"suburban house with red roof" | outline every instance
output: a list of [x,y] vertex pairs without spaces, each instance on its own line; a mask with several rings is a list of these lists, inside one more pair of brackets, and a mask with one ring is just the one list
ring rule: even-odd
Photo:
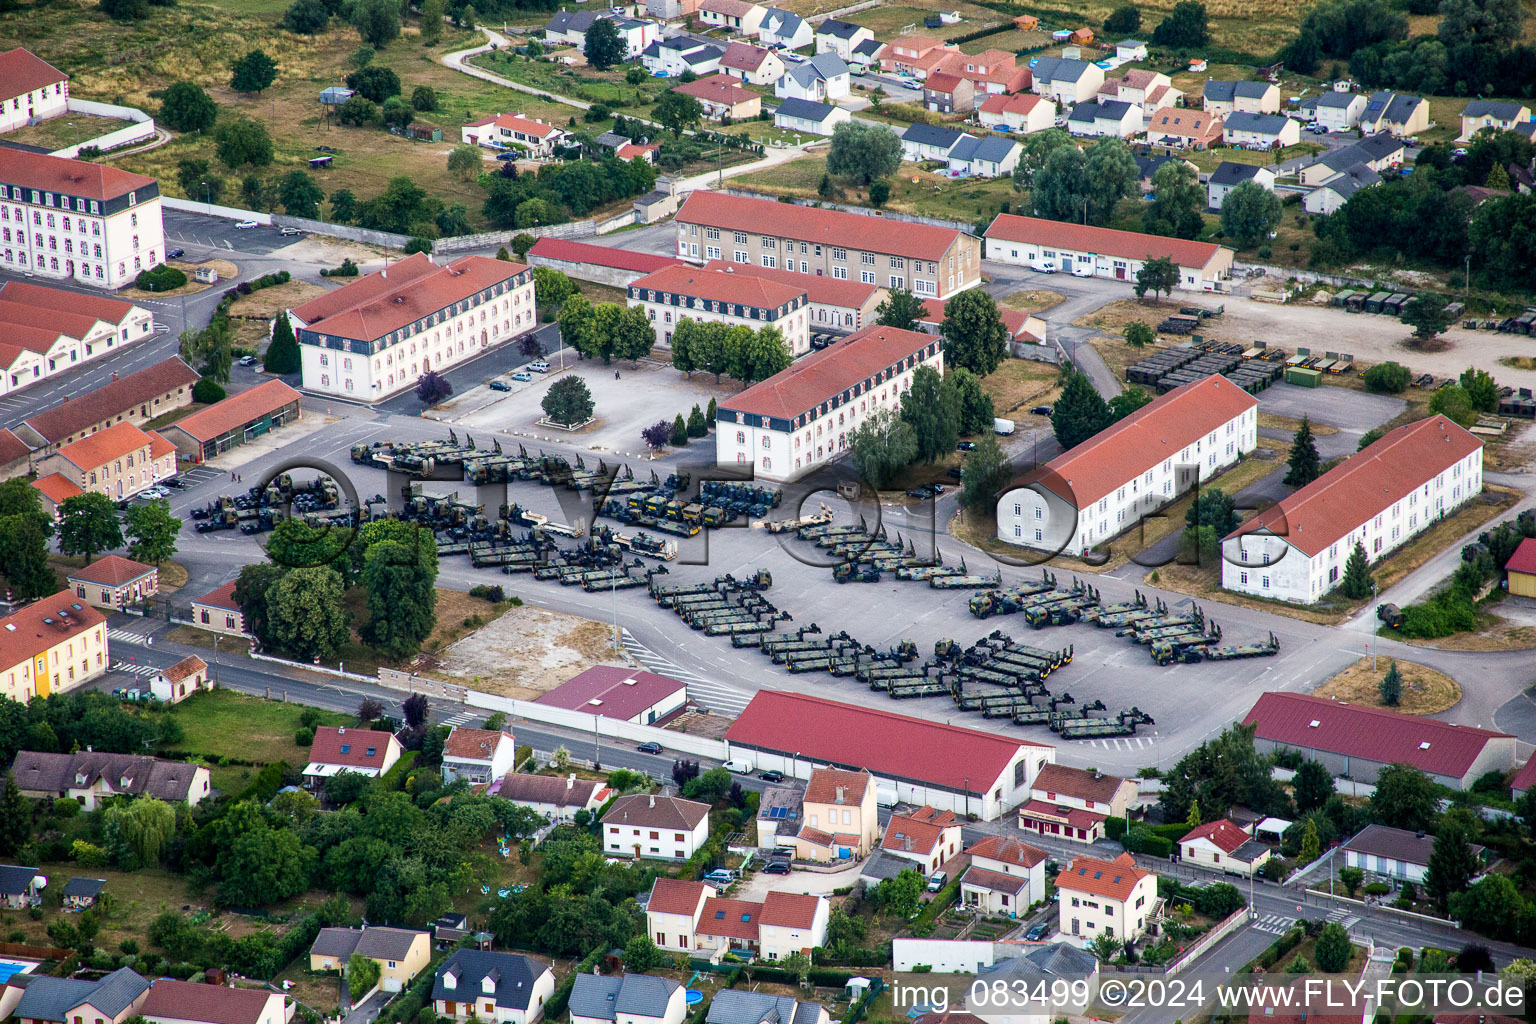
[[798,951],[807,954],[825,941],[830,902],[823,896],[771,891],[761,902],[717,896],[714,888],[701,882],[659,878],[654,881],[647,912],[648,931],[659,948],[698,954],[715,962],[732,952],[747,953],[768,961],[781,960]]
[[759,954],[769,961],[783,960],[793,953],[802,953],[809,957],[815,948],[824,945],[830,904],[825,896],[773,891],[765,896],[759,918]]
[[707,119],[722,120],[728,117],[734,120],[754,118],[761,112],[761,95],[740,85],[737,80],[725,72],[674,87],[671,91],[692,97],[700,103]]
[[[160,195],[157,180],[110,165],[14,149],[0,149],[0,201],[10,201],[14,218],[36,223],[31,231],[0,226],[0,241],[7,269],[99,288],[116,289],[131,283],[140,272],[162,264],[165,250]],[[47,217],[56,218],[59,229],[55,233],[48,225]]]
[[167,704],[177,703],[198,692],[209,690],[213,687],[208,664],[196,655],[190,655],[168,667],[157,671],[150,678],[150,692],[159,700]]
[[[115,299],[83,294],[23,281],[0,283],[0,394],[10,393],[152,336],[154,321],[148,309]],[[84,402],[92,400],[92,393],[74,400]],[[31,442],[29,434],[23,433],[23,438]]]
[[286,1024],[288,1017],[287,1005],[291,998],[275,991],[195,983],[162,977],[154,981],[147,996],[137,1012],[152,1024]]
[[1151,259],[1167,257],[1180,269],[1180,289],[1195,291],[1221,290],[1231,269],[1235,251],[1215,244],[1000,213],[984,233],[986,258],[1019,266],[1051,260],[1058,269],[1079,276],[1094,276],[1133,281],[1143,264]]
[[537,326],[532,269],[526,265],[479,256],[463,256],[439,267],[426,253],[417,253],[288,312],[301,348],[304,389],[373,404],[414,386],[420,376],[429,371],[443,371],[526,334]]
[[765,279],[804,289],[808,300],[810,327],[832,333],[849,333],[873,321],[876,308],[889,292],[874,284],[814,275],[808,276],[781,269],[772,269],[743,262],[731,262],[721,259],[707,262],[705,270],[727,271]]
[[62,472],[55,472],[32,481],[32,487],[40,493],[44,509],[54,519],[58,518],[60,505],[69,498],[85,492]]
[[1320,477],[1244,523],[1222,541],[1222,585],[1225,589],[1308,605],[1339,585],[1345,564],[1356,545],[1362,545],[1369,561],[1375,562],[1477,496],[1482,490],[1482,442],[1477,436],[1440,414],[1394,429]]
[[1111,935],[1124,941],[1133,941],[1142,935],[1157,899],[1157,880],[1153,872],[1139,868],[1130,853],[1123,853],[1111,860],[1082,856],[1074,858],[1055,880],[1059,895],[1059,928],[1062,939],[1081,947],[1102,935]]
[[590,668],[538,698],[534,703],[637,724],[650,725],[660,723],[684,707],[687,702],[687,684],[673,678],[620,666],[603,665]]
[[773,50],[743,42],[732,42],[726,49],[719,62],[721,73],[749,84],[764,86],[773,85],[784,72],[785,66],[781,58]]
[[166,426],[161,433],[174,444],[176,451],[194,463],[201,463],[250,440],[297,420],[301,414],[299,392],[280,380],[272,379],[197,411]]
[[634,794],[616,799],[602,818],[602,836],[604,852],[611,856],[632,856],[637,858],[685,861],[708,839],[710,805],[681,798],[651,794]]
[[1091,844],[1104,837],[1106,817],[1126,818],[1139,790],[1135,782],[1098,772],[1055,764],[1048,764],[1042,767],[1031,788],[1029,801],[1019,808],[1019,828]]
[[1481,775],[1490,771],[1509,771],[1514,767],[1515,737],[1503,733],[1309,695],[1280,692],[1263,693],[1242,722],[1255,727],[1254,746],[1261,753],[1294,750],[1325,765],[1333,774],[1368,783],[1374,782],[1381,768],[1394,763],[1407,764],[1429,775],[1433,780],[1454,789],[1466,789]]
[[759,690],[724,735],[730,748],[749,750],[758,769],[775,769],[795,778],[807,778],[816,765],[868,771],[876,778],[877,802],[926,804],[962,815],[975,814],[982,820],[994,820],[1025,799],[1043,764],[1054,760],[1054,747],[899,714],[880,708],[838,702],[795,692]]
[[995,127],[1000,126],[1021,134],[1028,134],[1045,130],[1053,126],[1057,110],[1056,105],[1049,99],[1030,93],[989,95],[978,109],[977,121],[982,124]]
[[1134,527],[1137,522],[1226,470],[1257,446],[1257,401],[1225,376],[1213,375],[1172,390],[1061,455],[1012,481],[999,500],[996,513],[998,537],[1006,542],[1032,548],[1079,555]]
[[1107,79],[1097,92],[1101,99],[1119,100],[1141,107],[1149,117],[1163,109],[1174,107],[1183,97],[1181,92],[1173,88],[1171,80],[1166,74],[1146,69],[1133,69],[1121,78]]
[[[1047,328],[1044,320],[1039,316],[999,306],[998,315],[1008,330],[1010,343],[1039,345],[1045,343]],[[927,333],[938,334],[945,319],[947,302],[930,299],[924,302],[923,311],[918,326]]]
[[853,771],[819,766],[812,771],[801,801],[801,826],[795,836],[795,855],[798,859],[822,862],[863,857],[873,849],[880,832],[874,777],[866,770]]
[[499,114],[465,125],[460,131],[462,143],[496,149],[513,149],[527,152],[530,157],[549,158],[557,146],[563,145],[570,134],[565,129],[535,119],[513,114]]
[[1268,845],[1253,838],[1239,826],[1225,818],[1197,826],[1179,840],[1180,858],[1186,862],[1223,871],[1228,874],[1253,875],[1272,857],[1272,850]]
[[695,262],[723,259],[894,288],[905,288],[922,297],[944,297],[980,284],[981,243],[966,231],[884,218],[876,215],[815,208],[698,189],[690,194],[675,217],[679,258]]
[[386,731],[344,727],[322,726],[316,729],[308,764],[303,773],[305,785],[311,788],[323,785],[324,780],[348,772],[361,774],[370,778],[381,777],[401,757],[403,747],[393,735]]
[[594,812],[614,794],[611,788],[599,781],[578,779],[573,772],[564,777],[511,772],[491,782],[485,789],[487,795],[500,797],[529,808],[553,822],[571,822],[579,810]]
[[642,308],[661,342],[669,345],[676,326],[683,319],[746,327],[755,332],[771,325],[781,332],[793,356],[809,352],[808,297],[804,284],[790,284],[745,274],[736,274],[728,263],[724,269],[716,270],[683,265],[667,267],[634,281],[627,287],[628,306]]
[[927,76],[923,83],[923,106],[927,110],[945,114],[972,111],[975,106],[975,87],[973,82],[954,73],[935,71]]
[[1197,150],[1203,150],[1220,142],[1225,132],[1225,122],[1219,114],[1190,109],[1169,108],[1153,112],[1147,131],[1149,143],[1156,145]]
[[704,882],[663,877],[657,877],[654,881],[649,900],[646,905],[647,933],[659,948],[675,952],[692,952],[697,948],[696,929],[705,902],[715,896],[716,889]]
[[[15,428],[16,435],[34,450],[34,458],[41,458],[63,445],[117,423],[126,422],[139,426],[166,413],[192,404],[191,389],[200,376],[178,357],[173,357],[130,374],[113,378],[110,382],[27,419]],[[128,306],[132,310],[145,313],[141,320],[128,328],[129,337],[151,334],[153,323],[147,312]],[[70,303],[78,303],[82,296],[68,292]],[[107,350],[113,345],[109,340],[102,350]]]
[[910,35],[901,37],[890,43],[880,52],[880,64],[885,72],[911,76],[921,81],[939,64],[951,55],[960,53],[960,47],[929,37],[920,35]]
[[961,879],[960,893],[962,905],[974,907],[985,914],[1001,914],[1015,917],[1027,911],[1032,904],[1045,898],[1045,866],[1048,856],[1045,851],[1010,837],[993,835],[982,838],[965,850],[971,859]]
[[472,728],[464,726],[453,726],[444,746],[441,773],[445,784],[464,778],[472,784],[486,784],[515,770],[515,740],[510,731]]
[[37,471],[41,476],[57,473],[83,490],[104,494],[116,501],[130,497],[176,474],[176,447],[158,432],[146,433],[136,426],[124,422],[86,436],[61,448],[37,463]]
[[835,345],[804,357],[773,376],[717,404],[716,461],[720,466],[752,466],[755,478],[779,481],[793,480],[848,451],[849,438],[860,422],[880,409],[897,409],[901,394],[910,387],[913,372],[919,366],[928,365],[943,373],[942,345],[933,334],[870,325]]
[[69,92],[68,80],[69,76],[24,48],[19,47],[0,54],[0,133],[13,131],[35,120],[41,121],[60,116],[67,112]]
[[223,634],[244,637],[249,636],[245,629],[242,610],[234,597],[236,581],[232,580],[192,601],[193,623],[200,628]]
[[932,875],[946,862],[961,852],[961,824],[954,812],[925,805],[910,813],[894,815],[888,820],[880,849],[889,855],[915,863],[924,875]]
[[562,272],[573,278],[622,287],[647,274],[679,262],[676,258],[620,249],[572,240],[543,237],[527,253],[528,263],[533,266],[545,266]]
[[116,554],[106,554],[87,566],[70,572],[66,580],[78,597],[97,607],[118,610],[130,604],[135,604],[158,593],[158,571],[156,567],[135,561]]

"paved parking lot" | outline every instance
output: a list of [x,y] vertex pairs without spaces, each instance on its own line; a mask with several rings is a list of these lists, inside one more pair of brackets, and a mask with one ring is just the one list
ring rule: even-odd
[[235,222],[223,218],[167,209],[162,212],[168,247],[184,247],[189,258],[200,258],[212,253],[236,252],[254,255],[267,255],[299,241],[297,237],[280,235],[277,226],[259,226],[252,229],[240,230],[235,227]]

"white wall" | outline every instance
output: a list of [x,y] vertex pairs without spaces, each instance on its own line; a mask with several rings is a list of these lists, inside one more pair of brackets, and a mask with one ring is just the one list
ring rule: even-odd
[[146,117],[145,120],[135,122],[97,137],[53,152],[49,155],[71,158],[77,157],[82,149],[91,147],[104,152],[125,146],[138,141],[155,137],[157,133],[154,121]]
[[967,941],[939,940],[897,937],[892,942],[893,969],[897,972],[910,972],[917,966],[930,966],[933,973],[963,973],[974,974],[980,966],[990,966],[994,961],[994,944],[989,941]]

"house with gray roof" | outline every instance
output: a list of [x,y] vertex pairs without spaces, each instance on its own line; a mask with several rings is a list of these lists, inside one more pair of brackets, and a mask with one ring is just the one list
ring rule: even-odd
[[1461,130],[1457,141],[1464,142],[1470,141],[1479,131],[1490,129],[1495,131],[1518,130],[1520,125],[1530,122],[1532,118],[1531,109],[1523,103],[1485,100],[1473,100],[1466,105],[1461,116]]
[[1223,140],[1226,144],[1253,149],[1273,149],[1296,145],[1300,140],[1300,126],[1296,120],[1279,114],[1265,114],[1246,112],[1234,112],[1224,119]]
[[533,1024],[543,1017],[545,1005],[554,991],[554,977],[549,967],[526,955],[463,948],[456,951],[439,966],[435,975],[431,997],[436,1015],[458,1021],[474,1019],[491,1024]]
[[677,77],[689,70],[702,77],[719,69],[719,63],[725,48],[707,39],[684,35],[653,41],[640,52],[641,64],[654,75]]
[[1371,134],[1382,132],[1398,137],[1412,137],[1429,128],[1430,110],[1428,101],[1421,97],[1382,91],[1377,91],[1368,98],[1365,112],[1361,116],[1359,126],[1364,133]]
[[996,178],[1011,174],[1017,166],[1023,149],[1016,141],[995,135],[980,138],[967,134],[950,153],[947,160],[949,170],[966,176],[989,178]]
[[950,154],[967,136],[963,133],[949,128],[919,122],[911,124],[902,135],[902,159],[910,162],[937,161],[947,161]]
[[680,1024],[687,1014],[686,991],[678,981],[642,974],[627,973],[617,977],[592,974],[577,974],[569,999],[571,1024]]
[[798,15],[782,9],[769,7],[766,11],[757,33],[759,43],[770,48],[797,50],[811,44],[815,38],[813,27]]
[[83,910],[95,904],[106,883],[104,879],[81,877],[71,877],[66,883],[63,892],[63,907],[72,910]]
[[[372,960],[381,968],[379,987],[387,992],[399,992],[429,964],[431,949],[430,934],[426,931],[369,925],[358,928],[329,927],[321,929],[310,949],[310,970],[315,971],[343,970],[354,953]],[[354,1002],[361,1002],[367,993],[354,993]]]
[[831,102],[850,95],[851,72],[847,64],[835,51],[825,51],[798,64],[791,65],[775,84],[775,95],[782,98],[797,98],[820,102]]
[[94,810],[100,801],[116,796],[151,796],[169,803],[183,803],[194,806],[213,792],[207,767],[143,755],[82,751],[71,753],[21,751],[17,753],[11,770],[23,795],[33,799],[68,799],[76,801],[86,810]]
[[1320,96],[1315,107],[1314,116],[1319,125],[1333,132],[1348,130],[1357,126],[1367,107],[1367,101],[1365,97],[1349,92],[1327,92]]
[[1091,953],[1065,942],[1056,942],[1030,947],[1015,956],[1002,957],[990,964],[979,965],[976,972],[979,977],[985,977],[989,981],[1006,981],[1013,976],[1045,974],[1066,977],[1091,977],[1098,971],[1098,961]]
[[1067,106],[1091,100],[1104,84],[1104,72],[1094,64],[1081,60],[1066,58],[1040,57],[1030,63],[1033,92],[1053,100],[1060,106]]
[[733,989],[724,989],[715,994],[706,1017],[706,1024],[829,1024],[830,1018],[826,1009],[819,1003],[799,1001],[791,997]]
[[1268,191],[1274,191],[1276,176],[1271,169],[1251,164],[1223,161],[1210,176],[1207,183],[1208,205],[1210,209],[1219,210],[1230,192],[1244,181],[1252,181]]
[[1356,164],[1328,178],[1304,196],[1303,207],[1307,212],[1315,214],[1331,214],[1341,207],[1360,190],[1380,184],[1383,178],[1364,164]]
[[17,910],[40,905],[42,888],[46,885],[46,879],[39,873],[37,868],[11,865],[0,865],[0,908]]
[[1074,135],[1090,137],[1111,136],[1124,139],[1138,134],[1142,131],[1145,119],[1140,105],[1116,100],[1082,102],[1073,107],[1068,116],[1067,128]]
[[46,976],[34,977],[27,985],[13,1011],[14,1017],[37,1024],[61,1024],[82,1019],[105,1024],[119,1024],[135,1014],[149,992],[150,983],[131,969],[121,968],[94,981]]
[[[1423,884],[1436,838],[1432,835],[1372,823],[1341,845],[1345,865],[1397,881]],[[1488,853],[1484,846],[1471,845],[1471,853],[1480,864]]]
[[885,45],[878,40],[874,39],[865,39],[855,45],[846,60],[850,67],[867,68],[875,64]]
[[1280,106],[1280,96],[1278,86],[1268,82],[1207,80],[1202,89],[1202,109],[1217,116],[1226,117],[1234,113],[1278,113]]
[[845,108],[798,98],[787,98],[781,101],[774,114],[775,125],[790,130],[825,136],[831,136],[837,125],[851,120],[851,113]]
[[1405,159],[1405,148],[1402,140],[1384,132],[1364,138],[1349,146],[1327,152],[1299,170],[1298,177],[1301,184],[1316,187],[1335,175],[1357,165],[1363,166],[1378,173],[1384,172],[1394,165],[1402,164]]

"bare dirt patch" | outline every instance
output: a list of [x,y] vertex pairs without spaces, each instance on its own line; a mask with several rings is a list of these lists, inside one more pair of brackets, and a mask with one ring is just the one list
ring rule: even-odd
[[312,283],[298,280],[290,280],[285,283],[255,291],[236,300],[230,307],[229,312],[232,317],[270,319],[285,311],[326,293],[328,289]]
[[1030,314],[1040,313],[1053,307],[1064,301],[1064,295],[1048,289],[1025,289],[1008,294],[1001,299],[999,304],[1006,308]]
[[611,627],[603,623],[525,605],[508,611],[500,617],[450,644],[438,654],[433,676],[484,691],[518,699],[534,699],[595,664],[612,659],[610,644]]
[[992,398],[994,409],[998,416],[1005,416],[1026,405],[1036,404],[1056,388],[1059,374],[1054,365],[1019,359],[1011,359],[1004,362],[991,374],[982,379],[982,388],[987,395]]
[[[1396,664],[1402,677],[1400,704],[1392,710],[1415,715],[1428,715],[1443,712],[1458,703],[1462,696],[1461,687],[1450,676],[1424,665],[1398,660]],[[1378,658],[1373,673],[1371,657],[1363,657],[1354,664],[1335,675],[1313,692],[1313,696],[1328,697],[1372,707],[1386,707],[1380,697],[1379,686],[1393,661],[1386,658]]]
[[[1171,301],[1143,301],[1131,299],[1125,299],[1111,302],[1073,321],[1073,326],[1088,327],[1121,335],[1129,323],[1139,320],[1153,326],[1169,315],[1178,314],[1180,303]],[[1202,331],[1202,336],[1215,335],[1216,331]],[[1218,324],[1219,320],[1206,322]]]

